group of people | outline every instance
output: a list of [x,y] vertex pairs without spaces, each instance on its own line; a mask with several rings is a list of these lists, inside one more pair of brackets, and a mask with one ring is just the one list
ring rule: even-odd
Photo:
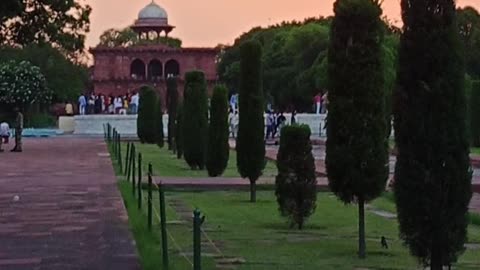
[[328,107],[328,102],[329,104],[328,97],[328,92],[323,93],[325,94],[319,93],[314,96],[314,105],[316,114],[323,114],[327,113]]
[[[90,95],[81,95],[78,100],[79,115],[92,114],[137,114],[140,100],[139,93],[137,92],[133,92],[135,93],[116,96],[114,96],[111,94],[107,96],[103,95],[97,95],[93,93]],[[67,114],[73,113],[73,106],[69,111],[68,103],[66,108]]]
[[[15,108],[16,115],[15,126],[14,125],[15,131],[15,145],[13,149],[11,149],[11,152],[21,152],[23,151],[22,142],[23,122],[24,123],[23,115],[19,109]],[[3,144],[8,144],[10,138],[12,134],[11,133],[9,124],[7,122],[4,122],[0,123],[0,153],[5,151],[2,149]]]
[[[266,135],[265,139],[270,139],[268,138],[274,139],[277,133],[286,125],[287,121],[286,117],[284,116],[283,112],[278,113],[274,113],[271,111],[269,111],[266,118],[266,124],[267,128]],[[294,111],[293,110],[291,118],[291,122],[292,124],[296,123],[296,112]]]

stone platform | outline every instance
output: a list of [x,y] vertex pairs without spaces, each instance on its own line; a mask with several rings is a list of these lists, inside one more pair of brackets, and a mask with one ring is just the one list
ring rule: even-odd
[[[103,135],[103,125],[109,123],[120,132],[123,136],[132,137],[137,137],[137,115],[81,115],[73,117],[73,123],[69,125],[63,124],[66,126],[74,125],[74,134],[79,135]],[[319,136],[321,131],[324,135],[326,131],[322,129],[325,125],[325,121],[326,115],[304,114],[296,114],[297,123],[307,124],[310,128],[313,135]],[[168,119],[168,115],[164,115],[163,119],[165,136],[167,135]],[[287,119],[287,124],[289,124],[291,115],[289,114],[284,114]],[[68,119],[64,119],[65,122]]]

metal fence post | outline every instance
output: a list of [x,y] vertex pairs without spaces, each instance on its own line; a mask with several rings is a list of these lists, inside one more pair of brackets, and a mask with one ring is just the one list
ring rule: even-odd
[[149,164],[148,177],[148,198],[147,202],[148,208],[148,228],[150,232],[152,228],[152,166],[153,165]]
[[141,153],[138,153],[138,184],[137,188],[138,194],[138,209],[141,209],[142,207],[142,169],[142,157]]
[[124,175],[127,176],[128,169],[129,163],[128,165],[130,154],[130,144],[132,143],[128,142],[127,147],[125,162],[125,168]]
[[136,175],[135,171],[136,163],[136,158],[135,153],[132,153],[132,184],[132,193],[135,198],[136,193],[136,189],[135,191],[136,185],[136,180],[135,182]]
[[166,220],[165,197],[162,183],[160,183],[159,186],[159,195],[160,209],[161,227],[162,247],[162,251],[163,265],[164,269],[168,270],[169,266],[168,249],[167,235]]
[[203,222],[203,218],[200,217],[201,213],[198,209],[195,209],[193,215],[194,213],[193,220],[193,253],[194,265],[193,269],[196,270],[201,270],[201,225]]
[[123,171],[122,167],[123,169],[122,153],[121,148],[122,150],[121,143],[121,136],[119,133],[118,138],[118,158],[120,173]]

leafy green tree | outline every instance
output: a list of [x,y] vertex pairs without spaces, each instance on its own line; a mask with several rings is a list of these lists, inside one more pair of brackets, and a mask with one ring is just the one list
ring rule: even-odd
[[164,135],[163,116],[163,112],[161,99],[162,98],[158,97],[157,102],[155,109],[155,116],[156,114],[155,121],[155,129],[156,141],[157,145],[161,148],[163,148],[164,144]]
[[172,47],[177,48],[181,48],[182,42],[180,39],[171,37],[163,37],[148,40],[144,39],[139,39],[138,34],[129,27],[122,29],[109,29],[102,33],[100,37],[100,46],[114,47],[127,47],[139,45],[144,45],[163,44]]
[[179,159],[181,159],[183,155],[184,150],[183,133],[183,123],[184,119],[183,114],[183,103],[179,103],[177,109],[177,114],[175,128],[175,142],[177,157]]
[[329,105],[326,152],[326,164],[330,189],[345,203],[357,203],[359,214],[359,257],[364,259],[366,254],[365,235],[365,204],[379,196],[384,190],[389,171],[388,166],[388,150],[387,129],[385,107],[385,92],[383,68],[383,41],[384,27],[381,18],[382,11],[378,0],[337,0],[334,5],[335,16],[331,28],[331,40],[328,57],[329,95]]
[[12,60],[17,61],[27,61],[40,68],[40,70],[45,77],[47,85],[52,92],[52,102],[76,101],[78,97],[84,90],[88,88],[88,71],[86,66],[74,63],[62,54],[58,49],[54,48],[47,44],[41,45],[31,44],[22,48],[18,48],[6,47],[0,48],[0,62],[8,61]]
[[154,89],[148,86],[145,86],[140,89],[140,101],[137,122],[137,134],[141,142],[142,143],[153,144],[157,142],[157,128],[156,130],[157,123],[156,118],[157,120],[157,95]]
[[256,182],[261,175],[265,166],[264,123],[264,100],[262,80],[262,64],[261,60],[262,54],[262,50],[261,45],[257,42],[253,41],[244,43],[241,48],[241,57],[240,68],[241,74],[240,81],[239,104],[239,124],[238,135],[236,144],[237,158],[237,168],[242,178],[248,178],[250,182],[250,202],[256,202]]
[[168,119],[168,146],[171,151],[174,147],[173,143],[175,135],[175,127],[177,111],[178,99],[177,78],[173,77],[167,78],[167,97]]
[[277,162],[278,174],[276,177],[276,190],[275,192],[279,206],[280,214],[289,218],[291,226],[296,225],[301,231],[307,218],[315,211],[317,195],[316,186],[316,178],[314,158],[312,154],[312,147],[310,139],[311,132],[308,125],[292,125],[282,128],[281,133],[280,147],[277,156]]
[[185,85],[183,109],[183,119],[182,124],[183,134],[183,152],[185,160],[192,169],[198,169],[203,170],[205,166],[208,124],[207,86],[204,73],[200,71],[192,71],[185,74]]
[[10,61],[8,62],[0,63],[0,104],[10,104],[25,109],[33,104],[42,104],[50,102],[51,98],[51,92],[47,86],[45,78],[39,68],[26,61],[17,62],[15,61]]
[[468,6],[463,8],[459,8],[457,11],[457,23],[460,34],[461,39],[463,43],[465,56],[466,72],[474,78],[479,79],[480,77],[480,13],[473,7]]
[[208,142],[206,166],[208,171],[209,176],[214,177],[219,176],[223,173],[227,166],[229,157],[229,136],[228,113],[229,109],[228,100],[228,91],[225,86],[219,85],[214,88],[210,109],[210,123],[208,133]]
[[[85,39],[90,27],[90,21],[91,7],[77,0],[62,1],[60,0],[25,0],[21,1],[9,0],[2,0],[2,11],[0,15],[7,15],[0,21],[1,25],[0,32],[0,44],[16,45],[23,46],[33,43],[42,44],[51,44],[72,57],[82,53],[85,47]],[[8,14],[4,14],[3,4],[8,8],[13,7],[9,10]]]
[[465,70],[462,54],[462,46],[456,22],[455,1],[401,0],[404,25],[399,54],[398,86],[395,93],[394,113],[395,140],[398,151],[395,173],[394,189],[401,237],[413,255],[432,270],[439,270],[454,263],[462,253],[467,236],[467,220],[468,207],[471,196],[471,176],[469,154],[469,146],[466,129]]

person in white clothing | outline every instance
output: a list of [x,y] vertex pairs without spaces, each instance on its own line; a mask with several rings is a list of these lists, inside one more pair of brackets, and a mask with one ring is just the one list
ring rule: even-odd
[[8,144],[10,135],[10,128],[8,123],[4,122],[3,121],[0,125],[0,152],[4,152],[4,150],[2,148],[3,143]]
[[115,114],[119,114],[121,109],[123,108],[123,105],[122,98],[119,96],[115,98],[114,103]]
[[137,114],[138,112],[139,99],[139,95],[140,94],[136,93],[131,97],[130,108],[131,114]]

